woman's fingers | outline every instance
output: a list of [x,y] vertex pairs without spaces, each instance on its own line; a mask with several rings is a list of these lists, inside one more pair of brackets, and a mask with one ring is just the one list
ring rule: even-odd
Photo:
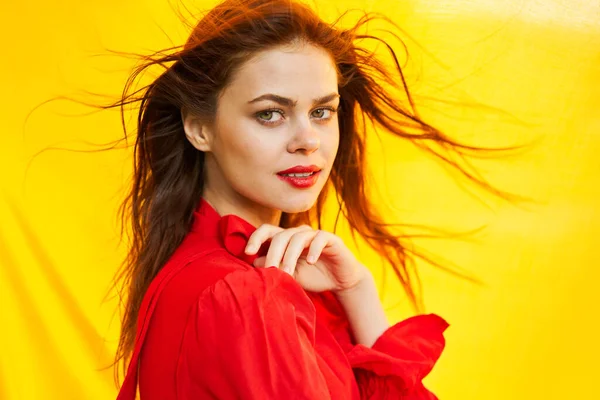
[[[283,260],[277,265],[271,260],[267,265],[267,256],[263,256],[256,258],[253,264],[256,267],[270,267],[275,266],[292,275],[293,275],[299,258],[313,240],[319,231],[315,231],[311,229],[293,233],[286,246],[283,257]],[[319,249],[323,249],[327,242],[325,239],[324,244],[316,246],[312,246],[313,250],[317,255],[312,263],[316,262],[320,253]],[[272,240],[271,246],[274,245]]]
[[261,268],[265,267],[265,264],[266,256],[260,256],[262,257],[257,257],[253,262],[253,266]]
[[308,226],[299,226],[301,227],[287,229],[277,233],[271,238],[271,242],[266,256],[265,265],[267,267],[274,266],[279,268],[289,243],[293,235],[299,232],[303,232],[312,231],[312,228]]
[[245,249],[245,253],[249,255],[256,254],[260,248],[263,243],[270,239],[276,234],[285,230],[283,228],[272,225],[267,224],[263,224],[253,232],[249,238]]
[[320,230],[315,232],[315,235],[312,240],[309,247],[307,255],[307,262],[313,264],[319,259],[323,250],[329,243],[332,237],[326,232]]
[[[279,268],[293,276],[299,258],[310,244],[308,263],[315,263],[318,259],[322,250],[327,244],[327,238],[322,231],[316,231],[307,225],[286,229],[272,225],[267,224],[263,224],[251,235],[246,246],[245,253],[249,255],[255,254],[262,245],[269,240],[271,241],[266,256],[258,257],[254,262],[254,267],[269,267],[273,266]],[[313,243],[315,238],[320,238],[317,242]]]
[[317,233],[318,232],[311,229],[295,233],[290,239],[281,263],[281,267],[283,271],[293,275],[299,258],[311,242]]

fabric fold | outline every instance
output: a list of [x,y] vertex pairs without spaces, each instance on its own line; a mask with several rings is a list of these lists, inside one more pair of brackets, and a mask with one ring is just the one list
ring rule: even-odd
[[354,345],[347,354],[348,359],[357,376],[361,378],[359,384],[365,390],[374,391],[392,386],[404,392],[405,396],[426,392],[428,397],[408,397],[412,399],[428,398],[435,399],[433,395],[423,387],[422,380],[430,373],[445,347],[445,340],[443,334],[449,325],[445,320],[434,314],[415,316],[402,321],[389,328],[374,344],[371,348],[361,345]]

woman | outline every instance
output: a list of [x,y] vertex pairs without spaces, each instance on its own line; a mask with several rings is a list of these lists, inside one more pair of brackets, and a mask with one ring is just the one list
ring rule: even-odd
[[370,53],[356,45],[357,39],[372,38],[357,33],[370,18],[364,17],[354,28],[343,30],[322,21],[307,6],[285,0],[226,0],[201,19],[183,48],[170,54],[159,53],[133,75],[129,85],[147,66],[162,65],[166,71],[141,92],[125,95],[120,105],[140,100],[134,183],[124,211],[133,221],[132,247],[122,277],[128,293],[117,360],[130,363],[118,399],[134,399],[138,383],[141,399],[350,399],[369,398],[436,399],[421,383],[443,351],[446,322],[436,315],[419,315],[389,327],[372,276],[335,234],[310,227],[319,224],[326,193],[335,193],[352,229],[390,261],[411,299],[417,302],[403,247],[373,210],[364,191],[365,124],[368,119],[393,134],[410,139],[421,145],[428,140],[462,151],[473,150],[449,140],[392,99],[379,82],[404,88]]

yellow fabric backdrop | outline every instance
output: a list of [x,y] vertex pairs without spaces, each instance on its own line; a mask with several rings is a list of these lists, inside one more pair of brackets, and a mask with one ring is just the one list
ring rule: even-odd
[[[499,187],[538,199],[541,203],[523,209],[484,195],[485,205],[466,194],[440,165],[403,142],[384,139],[386,162],[383,169],[380,145],[373,146],[372,164],[381,189],[395,199],[392,220],[424,223],[451,229],[467,229],[488,225],[475,241],[421,240],[418,244],[476,274],[486,285],[475,286],[421,263],[427,309],[449,319],[448,347],[427,383],[443,400],[541,399],[600,399],[596,381],[599,371],[598,300],[600,213],[600,3],[593,0],[502,1],[498,0],[409,0],[403,1],[361,0],[320,6],[325,16],[335,16],[341,4],[386,12],[416,40],[407,42],[410,51],[409,78],[424,117],[448,132],[479,144],[511,144],[540,140],[534,150],[505,160],[477,162],[485,177]],[[119,333],[115,299],[105,298],[113,274],[123,256],[115,213],[130,171],[127,151],[88,153],[54,150],[36,153],[53,146],[89,150],[84,141],[103,143],[120,137],[118,114],[110,111],[81,117],[88,110],[61,101],[44,106],[25,119],[34,106],[56,95],[80,95],[82,90],[117,95],[131,62],[115,57],[93,57],[108,48],[133,52],[162,48],[182,41],[186,33],[167,0],[53,0],[4,1],[0,8],[2,119],[0,219],[0,399],[110,399],[116,394],[109,365]],[[411,314],[396,285],[386,280],[385,303],[395,321]],[[382,280],[374,255],[364,251],[360,256]],[[198,0],[197,9],[210,5]]]

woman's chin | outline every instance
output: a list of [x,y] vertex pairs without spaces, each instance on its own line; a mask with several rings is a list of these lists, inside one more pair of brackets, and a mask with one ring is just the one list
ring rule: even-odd
[[279,207],[281,211],[288,214],[292,214],[301,213],[309,210],[313,207],[316,202],[316,199],[311,198],[309,199],[295,201],[291,200],[292,201],[287,201]]

